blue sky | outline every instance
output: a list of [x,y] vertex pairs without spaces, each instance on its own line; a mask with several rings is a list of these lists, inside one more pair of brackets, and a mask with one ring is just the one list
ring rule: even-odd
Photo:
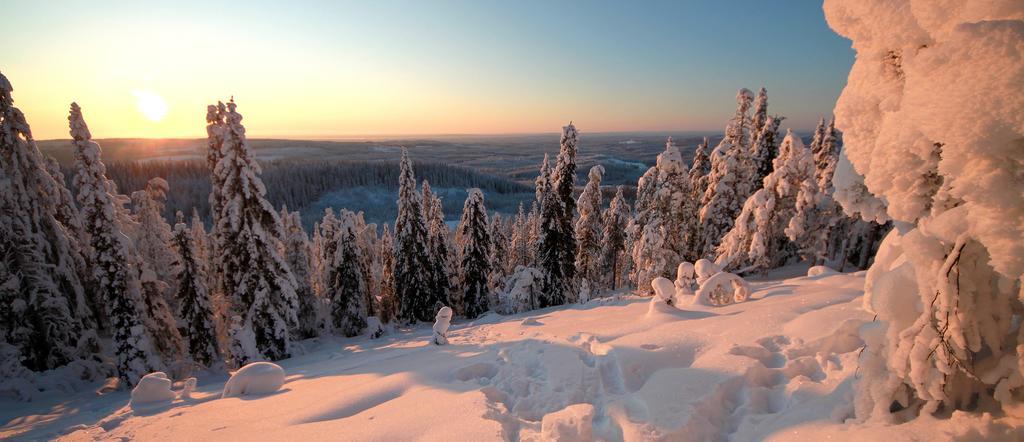
[[[785,126],[807,131],[820,116],[830,114],[854,58],[849,42],[834,34],[824,22],[820,1],[620,2],[602,1],[361,1],[225,2],[5,1],[5,44],[0,46],[0,68],[16,86],[15,98],[39,134],[61,136],[68,102],[79,99],[89,119],[107,136],[203,136],[199,115],[207,102],[235,95],[246,118],[261,123],[249,131],[265,136],[339,136],[365,134],[488,133],[541,132],[555,130],[571,118],[588,131],[655,130],[720,130],[733,110],[736,88],[767,86],[771,111],[788,117]],[[168,111],[165,121],[144,121],[132,101],[140,89],[166,97]]]

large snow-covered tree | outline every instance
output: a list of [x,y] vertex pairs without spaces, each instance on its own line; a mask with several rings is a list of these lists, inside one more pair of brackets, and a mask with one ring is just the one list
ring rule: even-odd
[[603,284],[603,273],[601,255],[602,223],[601,214],[602,206],[601,181],[604,174],[604,167],[597,165],[591,168],[588,174],[588,182],[579,196],[577,203],[577,208],[579,215],[575,225],[575,231],[577,242],[576,261],[575,265],[580,278],[587,281],[592,290],[600,288]]
[[234,364],[240,366],[252,360],[264,359],[278,360],[290,356],[290,331],[297,320],[298,302],[295,290],[296,284],[294,277],[277,248],[278,238],[282,237],[282,225],[278,213],[265,197],[266,189],[260,177],[262,170],[253,157],[247,141],[241,115],[236,110],[237,106],[233,100],[227,103],[223,133],[222,156],[216,166],[216,180],[223,183],[219,193],[223,204],[217,226],[217,263],[223,270],[222,284],[225,295],[232,305],[230,356]]
[[185,340],[188,357],[201,366],[209,367],[220,361],[214,305],[208,289],[204,267],[198,258],[199,254],[192,230],[185,224],[183,215],[178,211],[178,219],[173,232],[173,242],[179,257],[176,267],[176,289],[175,298],[179,309],[178,316],[181,320],[182,335]]
[[[835,107],[836,126],[843,130],[844,152],[856,174],[837,171],[832,184],[849,191],[834,194],[847,211],[872,219],[891,217],[899,226],[887,235],[866,278],[864,308],[878,317],[859,331],[864,343],[854,401],[857,419],[895,422],[920,414],[948,414],[976,407],[1021,417],[1021,392],[1024,386],[1024,329],[1020,325],[1024,294],[1024,194],[1020,191],[1024,174],[1024,103],[1018,90],[1024,81],[1024,66],[1019,56],[1024,50],[1024,23],[1017,3],[1003,2],[946,4],[912,0],[895,5],[825,0],[825,15],[832,29],[852,40],[857,55],[846,85]],[[862,186],[874,199],[849,190]]]
[[330,320],[332,328],[348,337],[360,335],[367,326],[367,290],[361,264],[361,251],[357,240],[361,232],[359,228],[356,214],[343,208],[340,214],[338,228],[335,237],[337,243],[334,254],[327,268],[327,276],[324,297],[330,300]]
[[110,319],[117,373],[124,382],[133,385],[146,374],[164,369],[164,362],[160,359],[153,341],[152,329],[147,326],[143,313],[145,308],[137,265],[130,241],[123,232],[121,220],[117,215],[119,200],[111,182],[107,179],[104,165],[100,157],[100,146],[91,141],[91,135],[78,105],[72,102],[69,119],[71,136],[75,151],[75,184],[78,192],[76,196],[81,212],[84,227],[90,239],[91,257],[99,289],[103,296]]
[[427,322],[432,321],[438,308],[444,303],[443,294],[435,292],[431,286],[430,261],[428,233],[422,209],[423,202],[421,194],[417,190],[411,162],[408,157],[408,151],[403,148],[400,166],[398,208],[394,234],[394,287],[397,303],[397,317],[401,322],[410,323],[418,321]]
[[578,133],[572,122],[563,128],[560,142],[560,151],[551,175],[551,191],[544,197],[540,213],[541,237],[538,251],[540,268],[544,273],[544,294],[539,302],[541,307],[564,304],[575,297],[575,287],[576,269],[575,265],[576,239],[572,223],[575,210],[575,202],[572,195],[575,186]]
[[148,181],[145,189],[132,193],[134,227],[131,235],[143,267],[145,271],[152,272],[156,283],[167,286],[167,290],[162,294],[171,308],[176,310],[176,301],[173,296],[175,290],[174,263],[178,258],[171,247],[172,235],[171,227],[163,216],[164,205],[169,187],[167,181],[158,177]]
[[765,271],[783,264],[794,257],[795,249],[784,234],[789,222],[796,212],[797,195],[803,185],[815,186],[813,160],[809,150],[805,147],[800,139],[790,131],[782,142],[779,154],[774,160],[772,173],[764,179],[762,188],[747,199],[731,230],[724,236],[718,249],[717,264],[729,270],[752,267]]
[[513,268],[509,266],[510,262],[509,256],[510,241],[507,226],[500,214],[496,213],[489,218],[488,231],[490,238],[490,248],[488,254],[491,272],[488,278],[489,293],[496,293],[501,287],[502,283],[506,277],[512,272]]
[[65,184],[56,180],[46,169],[46,163],[36,145],[24,116],[14,104],[11,93],[13,89],[6,77],[0,74],[0,159],[2,203],[9,225],[0,241],[11,244],[9,261],[14,267],[8,273],[20,275],[20,287],[8,294],[19,293],[11,302],[19,307],[17,316],[20,329],[26,332],[10,343],[19,349],[24,366],[33,370],[45,370],[63,365],[81,356],[77,348],[92,336],[83,332],[82,317],[90,317],[81,281],[76,271],[72,232],[59,221],[59,203]]
[[488,280],[491,270],[490,252],[491,246],[488,217],[482,192],[475,188],[469,190],[459,225],[456,232],[456,243],[459,267],[459,280],[458,299],[454,302],[457,312],[471,320],[488,310],[488,297],[489,293]]
[[529,240],[530,234],[530,224],[522,203],[520,202],[518,212],[513,223],[511,237],[510,235],[509,255],[508,259],[511,269],[520,266],[528,266],[532,264],[532,257],[533,255]]
[[752,180],[759,186],[763,183],[763,179],[773,171],[773,162],[778,153],[778,129],[784,117],[775,116],[771,116],[766,118],[765,122],[755,136],[751,152],[751,160],[754,165],[754,173]]

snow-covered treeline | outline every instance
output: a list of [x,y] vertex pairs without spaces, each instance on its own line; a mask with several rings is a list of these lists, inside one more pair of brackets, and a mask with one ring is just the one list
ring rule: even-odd
[[[577,186],[580,133],[572,122],[562,128],[558,155],[541,163],[532,198],[519,204],[517,215],[501,217],[488,208],[491,196],[522,192],[523,185],[444,165],[414,163],[404,148],[398,164],[273,162],[266,172],[251,152],[238,104],[232,101],[207,107],[207,163],[133,163],[107,169],[100,146],[91,139],[83,109],[73,104],[69,121],[76,156],[70,188],[56,163],[42,158],[11,98],[11,88],[4,78],[3,85],[4,215],[1,306],[4,354],[18,354],[19,363],[1,366],[8,375],[0,389],[16,389],[29,398],[35,377],[25,370],[45,371],[74,365],[84,379],[116,375],[129,385],[158,368],[179,379],[196,370],[240,366],[251,361],[285,359],[296,353],[294,342],[328,333],[350,336],[383,333],[391,326],[433,321],[443,307],[468,320],[492,311],[509,313],[579,302],[631,287],[645,295],[658,278],[676,279],[679,268],[722,269],[736,272],[763,271],[801,259],[838,266],[863,267],[873,255],[880,225],[846,216],[833,199],[832,177],[841,157],[841,134],[833,122],[820,124],[809,148],[794,134],[779,135],[782,118],[768,114],[767,91],[739,90],[736,111],[717,147],[704,141],[688,165],[671,139],[637,185],[634,209],[626,199],[629,188],[602,186],[606,170],[598,165],[586,171],[586,183]],[[376,186],[398,190],[394,223],[369,223],[365,213],[329,208],[313,217],[289,210],[306,205],[327,190],[349,186]],[[442,186],[485,187],[468,189],[460,212],[447,215]],[[136,190],[129,196],[119,191],[118,180]],[[453,233],[445,219],[461,218]],[[139,179],[165,172],[170,178]],[[165,219],[173,212],[174,228]]]

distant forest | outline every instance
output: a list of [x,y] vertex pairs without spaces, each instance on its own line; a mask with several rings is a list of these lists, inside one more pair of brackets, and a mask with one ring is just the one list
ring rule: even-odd
[[[261,163],[269,201],[277,208],[284,206],[303,213],[303,222],[307,228],[320,219],[325,207],[344,208],[364,212],[368,222],[393,223],[397,210],[396,204],[399,168],[397,161],[289,160],[266,161]],[[148,160],[113,162],[107,165],[107,176],[115,182],[120,192],[125,194],[144,189],[148,180],[155,177],[166,178],[170,188],[164,215],[172,221],[177,210],[190,214],[194,206],[203,219],[209,221],[210,172],[204,160]],[[459,219],[467,188],[480,188],[486,193],[488,210],[514,214],[520,201],[528,208],[534,196],[534,188],[506,178],[439,163],[425,162],[414,164],[417,181],[427,180],[444,201],[444,210],[449,220]],[[73,188],[73,170],[64,170],[69,187]]]

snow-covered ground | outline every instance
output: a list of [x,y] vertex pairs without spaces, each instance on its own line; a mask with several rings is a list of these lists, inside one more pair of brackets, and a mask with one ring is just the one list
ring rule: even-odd
[[[162,407],[131,411],[128,391],[90,392],[46,398],[30,403],[0,400],[0,438],[85,440],[104,439],[169,440],[593,440],[942,440],[957,439],[1014,440],[1012,424],[963,413],[943,420],[925,417],[900,426],[842,423],[852,412],[851,384],[856,376],[860,325],[873,318],[861,309],[863,274],[833,274],[787,278],[784,272],[754,283],[750,301],[723,307],[651,308],[649,298],[623,296],[595,300],[583,305],[548,309],[510,316],[489,315],[477,321],[453,323],[447,347],[430,345],[430,324],[372,340],[331,338],[302,342],[308,353],[280,362],[288,374],[283,388],[274,394],[221,398],[226,375],[201,376],[195,392]],[[788,275],[803,273],[801,268],[790,268]]]

